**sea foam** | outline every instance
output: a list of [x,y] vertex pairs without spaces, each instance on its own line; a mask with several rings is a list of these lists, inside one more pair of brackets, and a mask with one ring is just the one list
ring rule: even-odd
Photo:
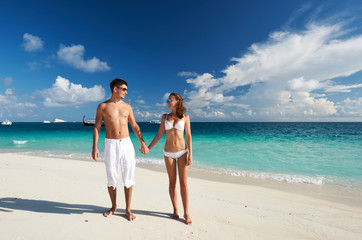
[[[282,182],[294,183],[298,183],[318,185],[322,185],[326,182],[326,177],[318,176],[294,175],[290,174],[272,173],[247,171],[230,169],[202,166],[193,164],[193,167],[200,170],[211,173],[221,175],[226,175],[240,177],[245,177],[259,179],[265,179]],[[142,163],[154,165],[164,165],[164,160],[158,159],[137,158],[137,163]]]
[[14,145],[15,144],[22,145],[27,143],[29,141],[24,140],[26,141],[23,141],[13,140]]
[[228,174],[235,176],[239,176],[255,178],[260,179],[267,179],[277,181],[292,183],[303,183],[308,184],[323,185],[324,181],[325,181],[325,177],[321,177],[317,176],[313,177],[309,176],[298,175],[282,174],[277,174],[261,172],[257,172],[237,171],[232,171]]

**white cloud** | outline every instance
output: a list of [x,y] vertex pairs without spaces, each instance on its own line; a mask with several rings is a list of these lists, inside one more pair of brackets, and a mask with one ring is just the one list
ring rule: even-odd
[[212,101],[220,103],[222,103],[230,101],[234,99],[234,96],[225,97],[223,94],[215,94],[212,99]]
[[203,92],[217,85],[218,85],[218,80],[213,77],[214,76],[208,73],[204,73],[204,74],[193,79],[191,78],[186,80],[186,82],[192,84],[195,88],[199,88],[200,91]]
[[82,71],[91,73],[101,71],[108,71],[111,69],[106,62],[101,61],[95,57],[91,59],[85,60],[84,57],[85,49],[83,45],[73,45],[69,47],[68,47],[61,45],[60,48],[57,53],[58,57],[58,58],[77,69],[82,70]]
[[163,113],[155,113],[147,111],[135,111],[134,114],[137,121],[144,121],[157,120],[161,119]]
[[141,104],[145,104],[145,101],[143,99],[139,99],[134,102]]
[[44,49],[43,48],[44,43],[43,42],[39,37],[28,33],[25,33],[23,36],[23,47],[25,51],[32,52],[40,50]]
[[343,114],[349,115],[362,117],[362,97],[360,97],[352,101],[350,98],[345,99],[343,102],[343,106],[341,108],[341,112],[342,110]]
[[302,77],[300,77],[288,81],[288,85],[291,90],[298,91],[312,91],[318,89],[319,89],[323,86],[322,85],[319,81],[315,80],[306,80]]
[[6,88],[5,95],[15,95],[16,91],[15,89],[9,89],[11,88],[7,89]]
[[[263,120],[303,120],[317,118],[325,118],[339,115],[341,107],[330,99],[328,93],[333,92],[350,92],[355,88],[361,88],[362,84],[337,85],[333,79],[347,77],[362,70],[362,35],[346,36],[347,30],[342,24],[326,25],[310,24],[305,30],[300,32],[282,31],[272,33],[267,41],[254,44],[249,48],[249,52],[238,58],[233,58],[234,63],[223,70],[223,77],[216,78],[208,72],[186,80],[193,87],[193,91],[186,91],[189,106],[189,110],[200,116],[210,116],[235,118],[239,113],[244,117],[250,116]],[[234,91],[240,87],[247,87],[247,92],[241,92]],[[250,110],[245,114],[241,114],[246,106]],[[225,115],[215,113],[222,109]],[[243,104],[239,107],[233,106],[233,104]],[[224,97],[227,92],[228,97]]]
[[196,77],[199,75],[197,73],[193,72],[180,72],[176,75],[183,77]]
[[362,86],[362,84],[355,84],[351,85],[340,85],[328,86],[325,91],[328,92],[349,92],[353,91],[351,89],[357,88],[361,88]]
[[7,77],[3,79],[2,83],[7,86],[10,86],[13,82],[13,81],[12,77]]
[[105,95],[105,90],[101,85],[96,85],[92,88],[88,88],[84,87],[80,84],[76,84],[72,83],[67,79],[60,76],[58,76],[55,82],[52,86],[52,88],[37,91],[36,94],[44,97],[44,106],[49,107],[79,106],[89,102],[98,102],[104,99]]
[[23,102],[19,100],[18,96],[15,95],[17,91],[14,89],[6,89],[4,94],[0,94],[0,116],[10,119],[14,117],[23,115],[30,114],[37,108],[37,105],[29,102]]
[[156,103],[156,106],[161,107],[168,105],[166,104],[166,100],[167,100],[170,94],[171,93],[167,92],[163,95],[162,102],[160,103]]

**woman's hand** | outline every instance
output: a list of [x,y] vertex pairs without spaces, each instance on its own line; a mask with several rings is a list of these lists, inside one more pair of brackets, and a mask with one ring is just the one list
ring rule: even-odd
[[188,154],[186,165],[187,166],[191,165],[192,163],[192,155]]

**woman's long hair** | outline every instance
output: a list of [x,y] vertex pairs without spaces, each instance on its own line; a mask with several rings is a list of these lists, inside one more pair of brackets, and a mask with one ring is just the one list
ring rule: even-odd
[[186,109],[183,104],[183,99],[179,94],[175,93],[171,93],[170,96],[174,96],[176,99],[177,100],[179,101],[176,109],[176,113],[178,118],[181,119],[183,118],[184,114],[186,111]]

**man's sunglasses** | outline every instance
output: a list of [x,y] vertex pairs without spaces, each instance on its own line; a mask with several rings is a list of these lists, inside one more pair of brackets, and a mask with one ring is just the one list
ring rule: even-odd
[[129,89],[125,88],[118,87],[116,88],[120,89],[124,91],[127,91]]

